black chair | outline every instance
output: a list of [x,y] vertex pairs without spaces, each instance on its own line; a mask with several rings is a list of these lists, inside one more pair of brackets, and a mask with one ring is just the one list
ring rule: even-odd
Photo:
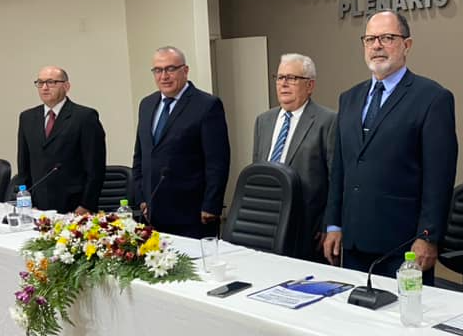
[[222,234],[223,239],[232,243],[263,251],[279,254],[292,255],[294,246],[294,240],[301,212],[301,189],[299,177],[296,172],[287,166],[277,163],[266,162],[249,165],[240,173],[231,205]]
[[6,193],[10,182],[11,174],[11,167],[10,163],[6,160],[0,159],[0,202],[4,202],[6,199]]
[[115,212],[120,205],[120,199],[127,199],[132,209],[134,205],[134,194],[133,185],[132,170],[130,167],[117,165],[110,165],[106,167],[105,178],[99,199],[98,209],[107,212]]
[[[453,271],[463,275],[463,184],[456,187],[454,190],[447,226],[447,231],[440,246],[441,250],[438,257],[439,261],[446,267]],[[436,284],[440,287],[461,291],[463,291],[463,285],[440,279],[436,279]]]

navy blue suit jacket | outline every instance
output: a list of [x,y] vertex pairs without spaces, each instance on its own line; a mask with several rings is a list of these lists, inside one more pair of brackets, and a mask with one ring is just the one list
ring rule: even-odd
[[435,82],[407,71],[402,79],[382,107],[367,137],[362,140],[362,112],[371,81],[361,83],[340,96],[340,106],[338,118],[338,127],[326,219],[326,225],[336,225],[342,227],[344,248],[349,249],[355,247],[362,252],[382,254],[426,229],[430,232],[429,240],[436,243],[441,239],[444,233],[455,178],[458,147],[455,131],[454,100],[452,93]]
[[170,115],[158,145],[153,146],[152,137],[152,129],[154,114],[161,100],[161,92],[156,92],[146,97],[141,101],[139,111],[139,121],[133,160],[133,170],[137,203],[145,202],[150,203],[151,194],[158,183],[162,172],[168,171],[151,203],[151,223],[160,231],[195,237],[213,234],[204,230],[207,225],[201,223],[201,210],[220,216],[223,205],[223,199],[229,171],[230,157],[230,149],[223,105],[220,99],[197,89],[190,81],[189,86],[176,104]]

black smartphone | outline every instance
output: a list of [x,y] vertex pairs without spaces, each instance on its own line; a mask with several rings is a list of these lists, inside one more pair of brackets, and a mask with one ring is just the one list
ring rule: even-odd
[[217,297],[224,298],[243,290],[248,288],[252,286],[251,283],[243,282],[239,281],[235,281],[233,282],[228,284],[209,291],[207,293],[208,295]]

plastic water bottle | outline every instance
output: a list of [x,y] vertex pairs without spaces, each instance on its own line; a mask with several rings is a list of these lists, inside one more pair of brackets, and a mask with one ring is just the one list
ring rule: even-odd
[[21,217],[22,224],[29,224],[33,222],[33,218],[31,217],[32,213],[32,203],[31,194],[26,190],[26,186],[24,185],[20,185],[19,190],[16,197],[16,206]]
[[417,327],[421,324],[423,316],[421,295],[422,297],[422,271],[419,265],[415,261],[416,257],[414,252],[405,252],[405,260],[397,272],[398,287],[399,295],[401,321],[403,325],[411,327]]
[[131,219],[133,215],[132,209],[129,207],[127,199],[124,199],[120,200],[120,206],[117,210],[117,214],[119,218],[124,219]]

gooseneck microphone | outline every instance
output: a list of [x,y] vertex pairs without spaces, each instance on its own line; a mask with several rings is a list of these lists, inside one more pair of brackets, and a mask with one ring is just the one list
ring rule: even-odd
[[45,175],[41,178],[35,183],[30,187],[28,191],[32,194],[32,193],[34,190],[35,189],[46,180],[53,174],[61,168],[61,163],[56,163],[54,167]]
[[156,195],[159,188],[163,182],[164,180],[168,175],[170,171],[171,170],[167,167],[163,167],[160,172],[160,178],[157,184],[152,192],[150,196],[149,203],[147,203],[147,220],[149,225],[152,225],[151,220],[151,205]]
[[355,288],[351,293],[348,299],[348,303],[364,307],[375,310],[397,300],[397,296],[390,292],[384,290],[373,288],[371,282],[371,276],[374,266],[380,263],[401,249],[417,239],[429,236],[429,230],[424,230],[423,232],[418,234],[410,239],[406,241],[371,263],[368,273],[367,286],[360,286]]

